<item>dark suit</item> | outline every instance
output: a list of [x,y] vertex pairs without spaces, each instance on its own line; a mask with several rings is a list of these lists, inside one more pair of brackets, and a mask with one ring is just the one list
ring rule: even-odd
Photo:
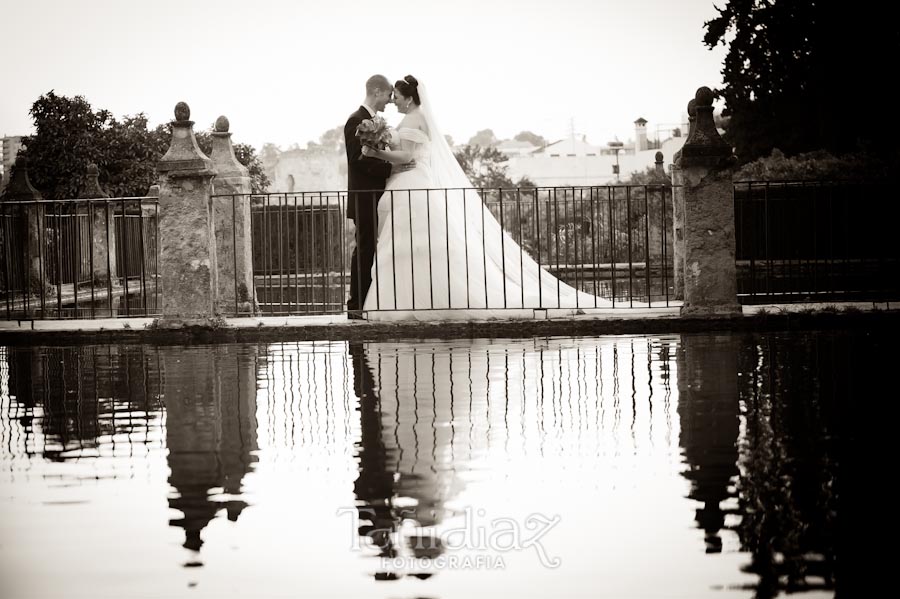
[[365,107],[361,107],[347,119],[344,134],[348,165],[348,195],[347,218],[354,220],[356,228],[356,243],[351,260],[351,281],[350,296],[347,302],[347,310],[358,310],[362,308],[367,293],[371,284],[371,270],[375,253],[377,233],[377,203],[382,194],[391,171],[391,164],[374,158],[362,156],[362,146],[355,133],[358,125],[365,119],[371,118]]

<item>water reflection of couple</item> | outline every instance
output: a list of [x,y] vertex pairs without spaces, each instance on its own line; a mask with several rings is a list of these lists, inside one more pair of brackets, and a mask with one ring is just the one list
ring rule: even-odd
[[[436,557],[442,552],[437,539],[430,536],[416,536],[402,533],[403,521],[410,521],[421,527],[433,526],[440,519],[444,498],[439,488],[439,477],[435,475],[434,464],[418,463],[419,446],[414,447],[416,459],[411,468],[400,466],[403,452],[399,421],[394,424],[392,432],[388,430],[390,426],[385,420],[386,412],[381,404],[378,385],[363,343],[350,342],[349,349],[354,379],[354,391],[359,400],[361,436],[358,446],[359,475],[354,485],[359,514],[359,535],[377,547],[381,558],[413,557],[418,559]],[[375,578],[392,578],[398,575],[393,572],[379,572]],[[392,437],[396,439],[396,444],[388,443]],[[424,457],[434,452],[423,452]]]
[[[344,131],[348,164],[349,216],[356,224],[356,245],[351,261],[351,289],[347,307],[350,318],[362,318],[361,309],[373,320],[465,320],[507,317],[510,309],[556,308],[576,313],[579,306],[605,306],[607,302],[568,286],[539,266],[502,227],[477,194],[461,190],[473,188],[435,121],[432,104],[424,86],[410,75],[392,86],[384,76],[376,75],[367,80],[365,103],[348,118]],[[363,147],[356,133],[357,126],[393,102],[404,117],[392,134],[389,147],[381,151]]]

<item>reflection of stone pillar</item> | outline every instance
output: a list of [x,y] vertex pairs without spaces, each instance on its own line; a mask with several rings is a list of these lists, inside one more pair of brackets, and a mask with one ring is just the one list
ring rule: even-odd
[[[108,281],[117,282],[116,253],[116,241],[114,221],[112,213],[109,209],[109,203],[104,201],[93,204],[91,215],[91,228],[93,263],[93,270],[92,277],[95,283],[104,284]],[[96,164],[90,164],[87,169],[86,186],[80,196],[85,199],[109,198],[108,194],[100,188],[98,179],[99,175],[99,170]],[[123,214],[122,227],[127,226]]]
[[160,173],[159,222],[160,255],[159,264],[163,290],[163,316],[169,318],[205,318],[215,315],[217,287],[217,268],[214,226],[211,211],[212,179],[216,172],[210,160],[200,150],[193,132],[193,121],[189,120],[190,110],[186,103],[181,102],[176,106],[171,145],[157,167]]
[[[169,523],[185,530],[185,547],[197,551],[202,545],[201,532],[222,507],[226,508],[229,520],[236,520],[247,504],[240,497],[243,477],[249,472],[256,459],[253,453],[257,448],[255,355],[246,354],[246,350],[224,345],[211,349],[185,349],[164,351],[162,357],[164,385],[163,394],[166,410],[166,440],[172,490],[169,506],[182,512],[183,516]],[[222,502],[211,497],[209,491],[220,486],[229,497]]]
[[[20,231],[24,234],[24,247],[20,248],[24,255],[10,264],[10,270],[25,266],[22,276],[23,288],[30,292],[44,294],[41,285],[44,255],[41,244],[44,209],[35,202],[42,199],[41,193],[32,186],[28,174],[27,158],[20,153],[13,168],[10,180],[0,200],[7,201],[24,201],[36,203],[17,205],[11,210],[11,214],[16,218],[12,221],[21,223]],[[11,289],[17,277],[13,276],[9,282]]]
[[248,169],[237,160],[232,145],[228,119],[221,115],[216,122],[216,131],[212,133],[212,149],[210,157],[218,173],[213,180],[214,193],[219,196],[226,195],[233,196],[213,198],[213,216],[215,224],[216,245],[218,268],[218,287],[219,293],[217,308],[220,313],[234,313],[237,294],[237,311],[244,313],[254,313],[256,304],[252,270],[250,204],[251,182]]
[[696,122],[678,157],[683,204],[682,239],[676,238],[676,245],[680,244],[683,263],[684,314],[728,314],[741,312],[736,299],[735,236],[733,201],[733,188],[730,165],[733,161],[731,149],[718,134],[713,118],[713,93],[709,88],[703,87],[696,92],[694,107]]
[[692,484],[688,497],[702,503],[696,514],[697,526],[705,531],[706,551],[712,554],[722,551],[722,541],[719,533],[724,526],[725,512],[720,503],[736,495],[731,478],[737,475],[739,420],[738,356],[741,339],[731,334],[718,336],[702,335],[683,335],[677,356],[679,402],[678,412],[681,425],[680,444],[683,449],[686,468],[684,475]]

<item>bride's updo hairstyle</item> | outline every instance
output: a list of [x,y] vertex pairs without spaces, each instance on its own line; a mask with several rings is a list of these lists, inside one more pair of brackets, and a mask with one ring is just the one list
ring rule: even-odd
[[411,75],[407,75],[404,79],[397,81],[394,87],[400,91],[405,97],[412,99],[416,106],[421,105],[421,102],[418,91],[418,82],[416,78]]

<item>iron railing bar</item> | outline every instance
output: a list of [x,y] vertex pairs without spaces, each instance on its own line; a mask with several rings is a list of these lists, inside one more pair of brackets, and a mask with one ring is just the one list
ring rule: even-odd
[[124,263],[123,267],[124,299],[126,316],[130,316],[130,304],[128,280],[129,269],[128,250],[129,246],[128,239],[128,234],[127,211],[124,198],[120,202],[121,208],[121,216],[120,220],[123,239],[123,250],[122,254]]
[[499,192],[500,206],[500,229],[501,259],[503,279],[503,306],[505,310],[508,306],[507,295],[507,282],[505,256],[505,239],[504,235],[505,231],[504,218],[504,200],[503,191]]
[[[407,192],[408,213],[409,229],[410,257],[411,293],[411,305],[413,310],[415,310],[415,297],[416,293],[415,280],[415,256],[413,236],[416,234],[413,227],[411,191]],[[396,277],[396,270],[393,275]]]
[[236,207],[239,195],[231,194],[232,219],[231,223],[232,233],[232,244],[234,283],[233,289],[234,299],[234,315],[237,316],[240,314],[239,305],[239,285],[238,268],[237,249],[236,232],[238,224],[237,217],[237,211]]
[[[535,308],[540,309],[543,305],[543,279],[541,267],[541,248],[540,235],[541,225],[540,221],[541,215],[539,195],[540,197],[540,189],[535,189],[534,200],[534,210],[535,216],[534,220],[536,236],[537,264],[538,305]],[[549,193],[548,200],[549,202]]]
[[278,198],[279,204],[277,214],[278,224],[277,228],[278,232],[277,249],[278,247],[278,266],[277,270],[279,290],[279,305],[278,314],[286,314],[284,299],[284,274],[285,270],[284,257],[284,230],[285,210],[287,203],[287,193],[285,193]]
[[662,246],[661,250],[662,262],[661,266],[662,270],[663,294],[665,298],[665,305],[669,308],[668,273],[667,236],[668,221],[666,212],[667,200],[666,196],[667,192],[672,194],[674,204],[674,190],[664,185],[661,189],[661,231],[662,229],[661,240]]
[[617,267],[616,263],[615,238],[615,223],[613,215],[614,209],[614,202],[615,196],[612,186],[607,186],[610,245],[611,284],[612,307],[615,308],[616,296],[616,273]]
[[433,262],[432,241],[430,211],[430,190],[427,189],[425,198],[427,237],[428,242],[429,290],[429,305],[431,309],[435,309],[434,298],[434,281]]
[[525,309],[524,287],[525,283],[524,270],[524,242],[522,230],[521,203],[521,189],[517,188],[516,191],[516,205],[518,228],[519,256],[520,262],[520,281],[521,307]]
[[466,295],[466,307],[471,309],[470,296],[469,267],[468,244],[468,209],[466,203],[467,199],[465,190],[463,190],[463,225],[464,239],[463,243],[466,268],[465,267],[466,277],[466,285],[465,289]]
[[632,247],[631,196],[631,187],[626,185],[626,223],[628,243],[628,258],[629,266],[628,270],[629,274],[629,307],[633,307],[634,292],[633,291],[633,272],[634,268],[633,264]]
[[392,269],[393,297],[394,309],[399,309],[398,306],[397,283],[396,276],[397,272],[396,267],[396,240],[395,219],[394,215],[395,211],[394,194],[392,189],[391,192],[391,233]]
[[590,215],[591,231],[592,276],[593,282],[594,308],[598,308],[598,294],[599,262],[597,256],[597,238],[599,235],[598,219],[596,218],[595,187],[591,186],[589,189]]
[[447,304],[448,308],[453,308],[452,302],[451,283],[450,258],[450,247],[449,224],[448,194],[448,190],[444,189],[444,196],[445,218],[444,222],[445,228],[446,258],[447,256],[447,279],[448,283],[447,288]]
[[[147,299],[146,278],[145,257],[146,253],[145,249],[143,211],[143,204],[138,200],[138,215],[139,237],[141,252],[140,256],[141,278],[141,300],[144,316],[148,315]],[[210,243],[215,243],[214,237]]]
[[483,270],[484,284],[485,308],[489,308],[488,286],[487,277],[486,239],[485,216],[487,208],[484,202],[484,189],[482,187],[479,200],[481,219],[481,236],[482,248]]
[[[90,288],[91,296],[90,309],[91,319],[96,318],[95,299],[95,284],[94,261],[94,253],[92,244],[89,248],[89,255],[90,259],[89,263],[90,273]],[[88,199],[88,210],[90,229],[89,239],[93,242],[94,236],[94,206],[92,201]],[[107,254],[109,251],[108,242],[108,238],[102,242],[107,244]]]
[[651,269],[650,256],[650,238],[649,219],[650,215],[649,202],[649,188],[645,185],[643,190],[644,192],[645,226],[644,248],[645,252],[645,283],[647,296],[648,308],[652,307],[651,290],[651,280],[650,273]]
[[321,276],[322,280],[322,314],[327,313],[328,301],[328,270],[330,254],[329,249],[329,237],[328,214],[327,210],[323,206],[323,197],[322,192],[319,192],[318,201],[318,207],[323,219],[324,239],[322,245],[322,259],[320,263],[322,270]]
[[556,307],[561,309],[561,283],[559,275],[561,275],[560,256],[559,231],[559,217],[557,189],[556,187],[552,188],[553,206],[553,222],[555,233],[553,236],[555,238],[556,260],[556,274],[557,302]]

